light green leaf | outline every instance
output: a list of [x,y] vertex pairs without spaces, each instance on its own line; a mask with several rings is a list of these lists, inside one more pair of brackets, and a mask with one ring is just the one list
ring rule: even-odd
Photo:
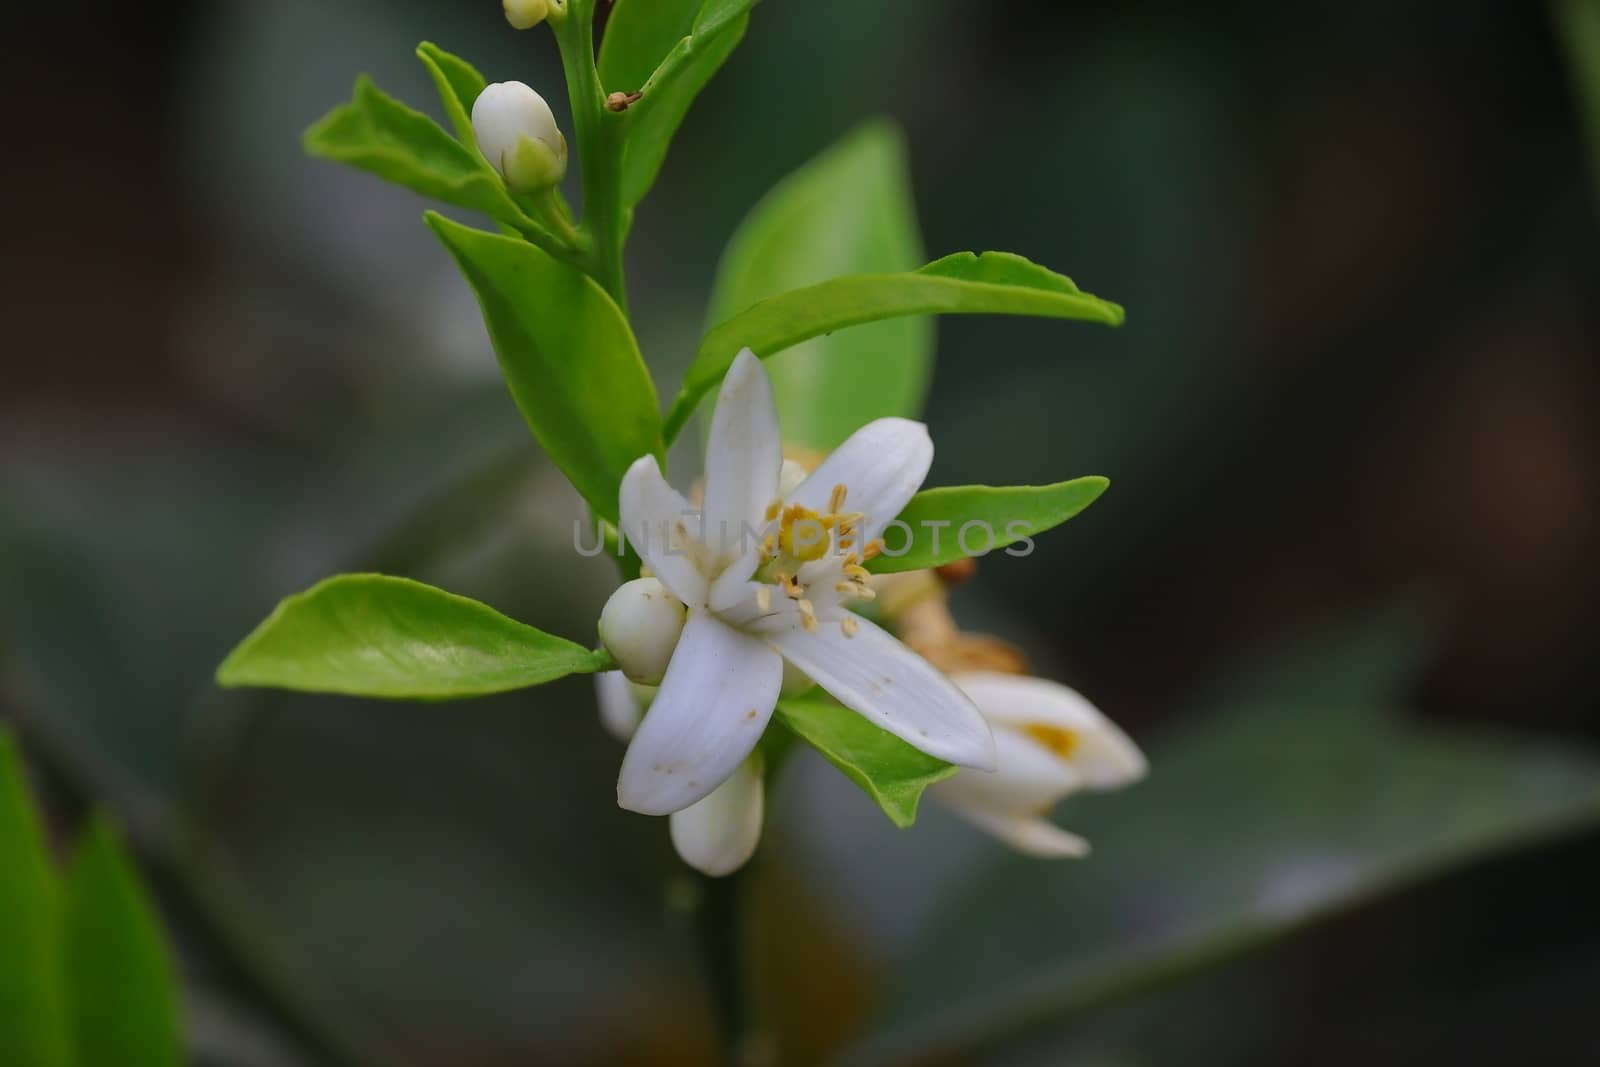
[[329,578],[307,591],[288,598],[230,654],[218,670],[217,682],[224,687],[255,686],[384,698],[449,699],[509,691],[542,684],[573,673],[592,673],[613,667],[609,656],[512,620],[482,603],[407,579],[373,574],[351,574]]
[[[911,315],[990,313],[1076,319],[1120,326],[1124,316],[1120,306],[1078,290],[1071,280],[1015,255],[991,252],[978,255],[963,253],[947,257],[914,272],[839,278],[765,300],[709,331],[685,376],[684,385],[667,419],[669,441],[703,395],[719,382],[740,349],[747,346],[764,359],[798,344],[848,327]],[[879,353],[853,350],[849,364],[829,358],[814,365],[829,368],[793,389],[815,389],[815,413],[803,407],[798,415],[785,411],[782,387],[775,384],[786,441],[825,447],[820,441],[853,430],[869,419],[894,412],[875,410],[876,400],[855,398],[855,392],[872,390]],[[819,418],[831,424],[838,410],[851,411],[850,420],[818,436]],[[775,382],[784,379],[787,356],[771,364]],[[824,414],[822,382],[838,402]],[[860,333],[853,331],[825,338],[831,345]],[[791,419],[799,417],[802,429],[791,431]]]
[[918,939],[928,949],[905,961],[883,1025],[845,1063],[917,1062],[932,1052],[956,1061],[1004,1059],[995,1049],[1017,1036],[1038,1031],[1063,1032],[1096,1010],[1188,978],[1377,898],[1524,842],[1576,831],[1600,821],[1600,761],[1548,738],[1427,724],[1391,710],[1392,700],[1420,657],[1407,634],[1386,620],[1316,644],[1241,685],[1211,713],[1186,718],[1180,729],[1149,744],[1151,777],[1124,791],[1069,800],[1057,820],[1091,840],[1095,852],[1081,863],[1047,864],[991,849],[992,860]]
[[911,529],[892,527],[884,533],[885,553],[870,561],[868,569],[878,573],[890,573],[935,567],[958,559],[981,555],[1019,543],[1073,518],[1097,499],[1110,484],[1104,477],[1090,476],[1044,486],[991,487],[983,485],[935,488],[917,493],[897,519]]
[[667,60],[675,66],[672,76],[647,89],[646,98],[630,108],[622,172],[622,203],[629,209],[645,198],[656,181],[672,140],[696,98],[741,42],[749,23],[745,16],[711,30],[700,30],[680,40]]
[[457,141],[429,118],[386,95],[364,74],[356,82],[352,102],[339,106],[305,132],[304,145],[311,154],[351,165],[417,192],[454,205],[480,211],[496,219],[523,228],[532,225],[509,196],[500,178],[474,150]]
[[679,42],[692,32],[703,0],[616,0],[607,19],[597,61],[601,81],[607,92],[638,90]]
[[48,860],[42,831],[27,793],[21,763],[9,735],[0,728],[0,1063],[48,1067],[68,1067],[72,1062],[59,958],[59,907],[56,878]]
[[653,186],[672,140],[694,100],[743,38],[753,0],[701,4],[701,0],[618,0],[608,20],[597,63],[601,80],[607,91],[644,90],[646,96],[629,109],[622,169],[622,203],[629,209],[641,201]]
[[183,1062],[175,977],[153,910],[116,838],[105,824],[97,822],[80,843],[64,884],[65,968],[72,1026],[79,1064],[117,1064],[129,1067],[165,1067]]
[[780,700],[776,712],[783,724],[812,746],[872,798],[898,827],[906,828],[915,822],[919,799],[927,786],[955,774],[956,767],[926,754],[821,694]]
[[663,452],[657,395],[626,319],[613,300],[589,277],[526,242],[471,229],[429,212],[427,220],[457,262],[478,297],[494,347],[516,403],[537,440],[600,516],[614,523],[618,520],[618,490],[623,472],[638,457]]
[[[736,333],[714,328],[702,346],[669,421],[669,441],[689,418],[700,398],[719,381],[739,349],[748,344],[764,357],[792,348],[768,365],[787,444],[831,450],[860,425],[880,416],[919,416],[931,371],[934,338],[932,324],[912,311],[859,316],[832,327],[811,320],[790,301],[752,321],[742,315],[757,302],[841,276],[912,271],[923,259],[901,134],[890,122],[878,121],[864,125],[786,178],[755,206],[735,232],[720,263],[707,322],[720,325],[739,316]],[[872,324],[828,336],[830,330],[859,323]],[[766,335],[753,333],[765,322]]]
[[469,63],[429,42],[422,42],[415,52],[428,70],[435,84],[443,106],[461,142],[470,148],[477,146],[471,121],[472,106],[487,85],[486,80],[478,70]]

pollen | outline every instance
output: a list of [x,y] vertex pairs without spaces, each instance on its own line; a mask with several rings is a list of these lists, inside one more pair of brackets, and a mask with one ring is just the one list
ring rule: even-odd
[[859,629],[859,623],[856,617],[850,614],[845,614],[840,619],[840,628],[844,637],[851,638],[856,635]]
[[795,601],[801,615],[802,626],[807,633],[815,633],[818,627],[818,623],[814,608],[810,601],[801,596]]
[[1022,727],[1023,733],[1058,757],[1064,760],[1069,759],[1080,746],[1081,738],[1077,733],[1067,728],[1045,723],[1029,723]]

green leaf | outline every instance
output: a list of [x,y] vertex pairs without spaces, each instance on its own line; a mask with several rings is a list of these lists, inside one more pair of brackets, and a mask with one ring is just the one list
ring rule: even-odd
[[230,654],[217,671],[217,682],[224,687],[255,686],[384,698],[447,699],[495,693],[539,685],[573,673],[592,673],[613,667],[609,656],[512,620],[482,603],[403,578],[371,574],[338,575],[287,599]]
[[991,849],[992,860],[917,941],[928,948],[905,961],[883,1025],[845,1063],[916,1062],[932,1050],[954,1061],[994,1059],[984,1051],[1031,1030],[1074,1027],[1088,1013],[1192,976],[1380,897],[1525,842],[1576,831],[1600,821],[1600,760],[1545,739],[1509,732],[1423,724],[1390,710],[1395,696],[1422,659],[1406,633],[1385,621],[1316,643],[1240,686],[1209,713],[1183,719],[1182,728],[1150,745],[1150,778],[1122,792],[1070,799],[1059,822],[1091,840],[1095,853],[1081,863],[1049,864]]
[[183,1063],[175,975],[152,908],[120,846],[106,824],[97,822],[81,842],[65,881],[65,967],[71,1018],[79,1064],[121,1064],[130,1067],[164,1067]]
[[618,491],[622,475],[636,458],[663,452],[657,395],[626,318],[612,299],[588,276],[525,242],[472,229],[430,212],[426,219],[457,262],[478,297],[494,347],[516,403],[537,440],[600,516],[616,524],[618,518]]
[[879,574],[930,568],[971,556],[979,556],[1027,540],[1076,516],[1098,498],[1110,484],[1104,477],[1090,476],[1044,486],[991,487],[983,485],[935,488],[917,493],[897,519],[911,529],[892,527],[885,534],[886,552],[870,562],[867,568]]
[[[978,255],[963,253],[947,257],[911,273],[844,277],[767,299],[709,331],[685,376],[684,386],[667,419],[668,438],[689,415],[700,397],[720,381],[740,349],[748,346],[763,359],[802,342],[852,326],[907,315],[992,313],[1074,319],[1119,325],[1124,317],[1120,306],[1078,290],[1071,280],[1015,255],[991,252]],[[824,364],[835,371],[826,379],[837,410],[851,411],[850,431],[874,417],[893,412],[866,410],[876,404],[870,399],[855,400],[853,390],[871,390],[878,354],[861,351],[858,362]],[[844,422],[821,437],[805,437],[806,430],[792,431],[781,388],[777,386],[785,439],[827,448],[818,441],[846,431]],[[819,415],[801,413],[802,427],[817,427]],[[815,404],[822,405],[820,386],[814,381],[793,388],[817,390]],[[779,379],[787,357],[772,364],[774,380]],[[831,344],[860,333],[856,332],[826,338]]]
[[956,767],[924,753],[821,694],[780,700],[777,709],[778,718],[792,731],[815,748],[873,799],[896,825],[905,829],[915,822],[919,799],[927,786],[955,774]]
[[364,74],[356,82],[352,102],[338,106],[308,130],[303,141],[309,153],[353,166],[446,203],[476,210],[520,228],[532,225],[509,196],[499,176],[473,149],[457,141],[429,118],[386,95]]
[[630,108],[622,168],[622,203],[630,208],[645,198],[656,181],[672,140],[694,101],[741,42],[748,26],[748,17],[740,17],[713,30],[699,30],[678,42],[668,59],[676,66],[672,76],[647,89],[646,98]]
[[0,1063],[48,1067],[67,1067],[72,1061],[59,966],[58,907],[56,877],[50,866],[41,829],[28,796],[21,763],[9,735],[0,728]]
[[607,91],[629,91],[639,89],[679,42],[692,33],[702,0],[616,0],[606,22],[597,61],[601,82]]
[[462,143],[475,149],[476,142],[471,120],[472,106],[487,85],[486,80],[478,70],[469,63],[429,42],[422,42],[415,52],[428,70],[435,84],[443,106]]
[[1560,0],[1555,9],[1558,36],[1567,49],[1570,74],[1583,115],[1595,187],[1600,192],[1600,0]]
[[641,201],[653,186],[672,140],[695,98],[730,56],[744,35],[753,0],[703,3],[699,0],[619,0],[609,17],[597,62],[601,81],[608,91],[644,90],[646,95],[629,110],[622,168],[622,204],[629,209]]
[[[924,260],[901,135],[890,122],[876,121],[862,126],[782,181],[754,208],[735,231],[719,267],[708,317],[709,324],[721,324],[740,316],[739,335],[716,328],[707,336],[669,422],[669,441],[693,412],[696,401],[719,380],[740,348],[748,344],[764,357],[792,348],[769,366],[787,443],[831,450],[861,424],[881,416],[920,414],[931,370],[934,335],[927,319],[875,314],[839,324],[872,323],[863,328],[827,336],[834,326],[766,321],[767,334],[743,336],[763,323],[741,315],[759,301],[845,275],[909,272]],[[777,318],[792,319],[798,314],[792,302],[775,309]]]

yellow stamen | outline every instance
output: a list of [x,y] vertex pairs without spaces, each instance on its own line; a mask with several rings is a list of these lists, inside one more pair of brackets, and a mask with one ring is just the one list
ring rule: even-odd
[[802,625],[806,632],[811,633],[816,632],[818,624],[814,608],[810,601],[802,597],[796,601],[802,620]]
[[854,615],[846,614],[840,620],[840,625],[841,631],[844,637],[849,638],[855,636],[859,629],[859,622]]
[[884,546],[882,540],[874,540],[866,545],[862,554],[863,561],[869,561],[877,557],[883,550]]
[[841,483],[834,486],[831,493],[829,511],[836,514],[842,510],[847,494],[847,489],[845,485]]

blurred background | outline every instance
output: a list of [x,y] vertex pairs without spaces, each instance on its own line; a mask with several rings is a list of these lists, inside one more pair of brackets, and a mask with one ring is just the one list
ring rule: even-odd
[[[694,352],[720,247],[771,184],[870,116],[904,126],[928,254],[995,248],[1023,253],[1130,309],[1125,328],[988,318],[943,320],[927,417],[939,447],[931,484],[1012,484],[1104,473],[1111,492],[1022,561],[996,555],[957,596],[960,619],[1025,646],[1039,672],[1080,687],[1152,754],[1152,778],[1126,793],[1066,802],[1056,820],[1094,840],[1090,860],[1049,865],[1012,856],[932,805],[903,833],[820,759],[795,762],[744,888],[761,1000],[782,1063],[1249,1064],[1595,1062],[1600,959],[1600,737],[1597,694],[1597,185],[1561,21],[1543,4],[1164,2],[764,0],[741,47],[689,117],[629,247],[634,314],[657,381],[670,382]],[[585,680],[468,704],[416,706],[215,691],[214,664],[278,599],[337,569],[381,569],[441,584],[584,641],[614,575],[570,554],[577,499],[536,451],[501,383],[472,298],[404,191],[302,154],[298,137],[362,72],[432,114],[435,94],[411,51],[422,38],[561,96],[549,34],[513,34],[493,2],[217,1],[16,9],[0,51],[11,115],[0,185],[9,204],[0,270],[0,716],[15,725],[58,826],[102,805],[122,822],[156,888],[184,974],[187,1029],[196,1062],[223,1065],[705,1062],[715,1039],[690,937],[673,910],[688,892],[662,823],[618,811],[612,789],[621,749],[599,728]]]

